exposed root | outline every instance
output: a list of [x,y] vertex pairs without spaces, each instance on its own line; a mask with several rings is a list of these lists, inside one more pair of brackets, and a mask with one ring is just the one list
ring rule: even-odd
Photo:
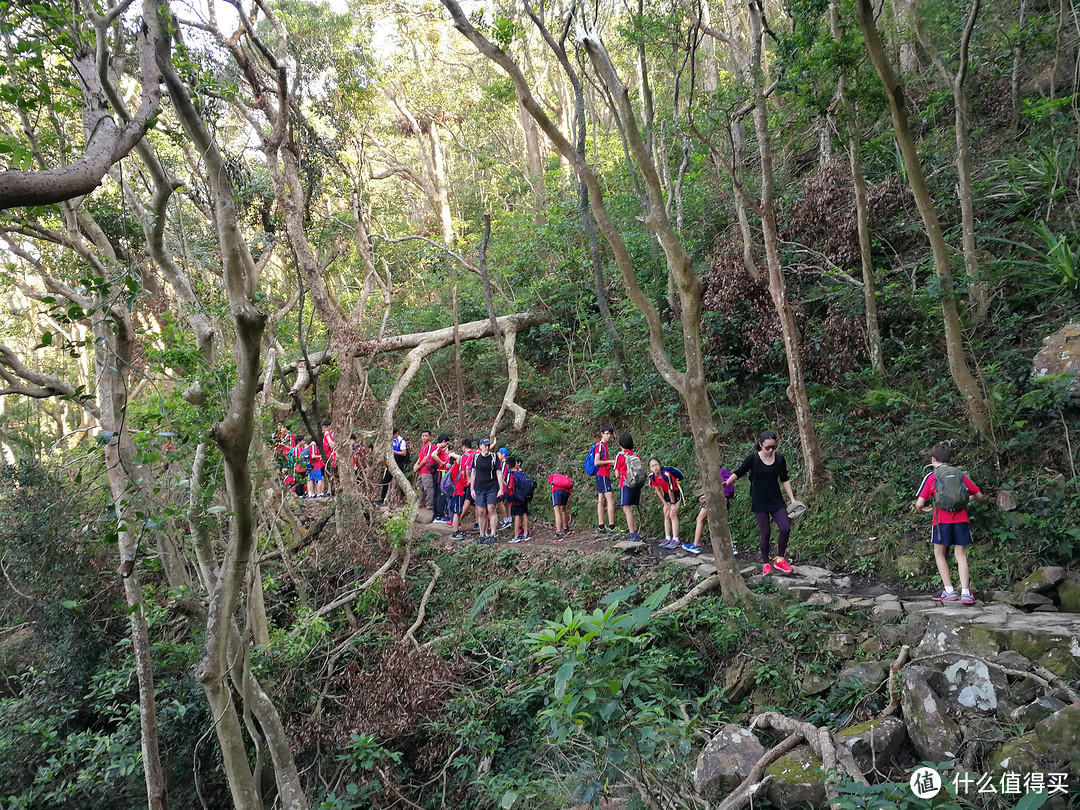
[[803,742],[803,736],[798,733],[792,733],[780,743],[767,751],[757,762],[743,781],[731,794],[722,801],[716,810],[739,810],[749,802],[770,781],[772,777],[763,778],[766,770],[772,763],[795,748]]
[[328,614],[339,608],[352,602],[361,594],[377,582],[381,576],[389,570],[398,559],[399,549],[395,547],[386,562],[366,580],[362,584],[305,617],[300,625],[301,629],[314,619]]
[[407,631],[404,637],[416,646],[420,646],[416,640],[415,633],[421,625],[425,617],[427,604],[430,597],[441,574],[441,570],[437,564],[432,561],[428,561],[434,572],[434,573],[423,595],[419,606],[417,618]]
[[[756,716],[750,726],[759,726],[802,736],[817,756],[821,759],[826,772],[834,771],[839,765],[852,781],[862,784],[867,784],[864,775],[855,763],[850,750],[845,746],[836,742],[831,731],[825,727],[819,728],[811,724],[796,720],[774,712],[766,712]],[[828,785],[827,790],[830,798],[835,797],[835,791]]]

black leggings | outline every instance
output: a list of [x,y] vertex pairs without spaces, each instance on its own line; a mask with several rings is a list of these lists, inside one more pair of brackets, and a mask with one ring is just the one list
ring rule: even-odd
[[760,549],[763,563],[770,563],[770,537],[771,531],[770,518],[776,523],[779,533],[777,548],[777,557],[784,557],[790,533],[790,524],[786,509],[786,507],[771,513],[765,512],[754,512],[760,531]]
[[[393,481],[393,477],[388,467],[387,468],[381,481],[381,485],[380,500],[386,501],[390,485]],[[399,469],[405,471],[404,461],[399,461],[397,462]]]

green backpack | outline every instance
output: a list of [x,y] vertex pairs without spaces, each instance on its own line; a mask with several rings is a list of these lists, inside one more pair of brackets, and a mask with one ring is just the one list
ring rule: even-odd
[[958,512],[965,509],[969,501],[969,492],[964,482],[962,473],[958,468],[946,465],[940,465],[934,469],[935,490],[934,501],[935,508],[950,512]]

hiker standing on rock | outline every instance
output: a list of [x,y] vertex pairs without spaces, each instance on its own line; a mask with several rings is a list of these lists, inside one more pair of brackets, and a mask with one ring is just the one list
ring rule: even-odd
[[[965,605],[973,605],[977,602],[971,591],[966,549],[971,542],[970,526],[966,507],[969,500],[982,501],[986,497],[975,484],[957,468],[950,465],[951,448],[943,442],[935,445],[931,450],[931,471],[924,479],[918,492],[915,508],[919,512],[933,513],[932,539],[936,564],[944,589],[930,598],[934,601],[943,602],[959,601]],[[954,548],[962,594],[958,596],[953,586],[947,552],[950,545]],[[928,499],[933,499],[933,507],[925,505]]]
[[[760,528],[760,548],[763,564],[762,576],[771,575],[774,568],[783,573],[790,573],[792,569],[785,556],[790,532],[790,523],[787,507],[780,489],[782,485],[791,503],[795,501],[785,457],[777,451],[778,437],[776,431],[768,430],[760,434],[755,452],[751,453],[724,482],[725,487],[732,485],[737,479],[748,474],[750,479],[751,510]],[[777,557],[770,563],[770,543],[771,527],[770,520],[775,523],[778,529]]]

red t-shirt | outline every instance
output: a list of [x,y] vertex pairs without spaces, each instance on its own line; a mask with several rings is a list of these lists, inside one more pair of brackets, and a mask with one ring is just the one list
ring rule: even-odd
[[[955,512],[935,508],[933,514],[933,525],[964,523],[970,520],[966,509]],[[932,470],[925,478],[916,496],[932,503],[936,492],[936,479]],[[981,490],[965,475],[963,481],[971,496],[977,495]]]
[[429,473],[442,472],[449,469],[449,452],[448,448],[439,448],[438,444],[432,444],[430,451],[429,461],[426,468]]
[[421,445],[417,458],[418,468],[419,470],[426,471],[426,461],[434,445],[429,442],[427,442]]
[[596,468],[596,475],[606,476],[610,476],[611,467],[612,463],[609,459],[609,453],[606,444],[601,441],[596,444],[594,450],[594,456],[598,456],[600,460],[595,464]]
[[649,479],[650,486],[658,489],[664,494],[682,491],[678,480],[662,469],[659,475],[650,474]]
[[462,458],[451,467],[451,479],[454,483],[454,496],[463,496],[468,485],[469,477],[467,468],[465,463],[466,459]]
[[323,428],[323,453],[325,457],[331,464],[335,464],[337,460],[333,431],[331,428]]
[[309,446],[309,456],[313,470],[322,470],[324,466],[323,457],[316,442],[312,441]]

